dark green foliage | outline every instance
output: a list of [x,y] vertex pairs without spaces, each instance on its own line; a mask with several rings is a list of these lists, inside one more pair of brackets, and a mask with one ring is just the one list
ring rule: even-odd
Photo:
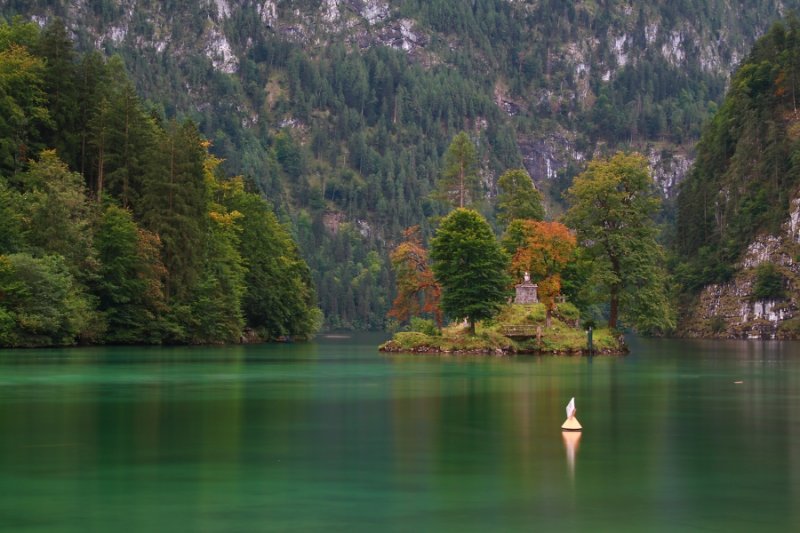
[[47,95],[47,107],[50,119],[48,126],[42,133],[42,144],[50,148],[54,148],[59,156],[73,169],[77,168],[78,158],[80,151],[80,129],[79,125],[80,109],[75,104],[78,99],[79,81],[76,69],[76,55],[73,44],[62,21],[55,17],[43,30],[33,50],[36,55],[44,60],[46,67],[43,73],[43,88]]
[[498,221],[507,226],[513,219],[523,219],[542,220],[544,216],[544,209],[542,205],[542,195],[535,187],[528,173],[523,169],[511,169],[500,176],[497,183],[499,191],[497,201]]
[[166,309],[163,292],[163,282],[164,268],[161,264],[157,237],[142,230],[137,226],[130,211],[110,205],[103,214],[96,230],[95,241],[101,266],[97,284],[98,310],[105,314],[108,327],[105,341],[113,343],[125,343],[160,342],[163,331],[161,316]]
[[724,317],[718,315],[711,318],[709,324],[712,333],[717,334],[724,332],[727,327],[727,324]]
[[187,122],[180,125],[171,122],[168,130],[159,135],[157,149],[152,155],[158,163],[158,171],[145,176],[141,206],[136,213],[142,220],[145,228],[158,234],[162,240],[164,263],[168,273],[166,292],[169,301],[174,299],[177,303],[187,303],[191,297],[193,287],[198,281],[202,267],[208,193],[204,173],[205,150],[203,141],[194,125]]
[[235,223],[238,213],[226,213],[222,206],[213,205],[208,217],[204,239],[205,243],[202,269],[197,284],[193,287],[190,307],[193,319],[188,330],[190,343],[235,342],[240,338],[245,324],[242,306],[242,298],[247,289],[244,278],[245,270],[240,252],[239,232]]
[[313,334],[319,325],[320,316],[316,304],[316,295],[310,283],[310,273],[286,229],[280,225],[268,206],[255,194],[245,192],[233,182],[225,200],[226,206],[243,215],[235,220],[240,234],[242,259],[245,269],[244,279],[247,287],[242,303],[246,324],[266,338],[275,339],[287,337],[305,338]]
[[28,25],[18,24],[8,27],[0,21],[0,173],[11,177],[23,169],[26,159],[44,146],[39,138],[40,132],[52,124],[49,111],[46,106],[46,94],[44,90],[44,81],[45,63],[43,59],[34,55],[25,45],[27,41],[39,40],[31,35],[32,28]]
[[[241,179],[229,182],[216,172],[220,161],[209,154],[208,144],[191,121],[162,123],[145,111],[118,57],[105,62],[94,54],[78,58],[62,31],[51,25],[39,37],[38,28],[18,23],[0,26],[0,105],[5,113],[0,120],[0,346],[28,346],[85,343],[236,342],[241,338],[253,300],[271,300],[272,307],[261,310],[259,327],[267,338],[282,335],[308,337],[316,331],[320,321],[310,274],[289,234],[278,224],[267,203],[258,194],[244,193]],[[36,146],[58,147],[33,154],[26,151]],[[244,302],[251,289],[255,296]]]
[[14,252],[19,248],[21,241],[22,215],[19,209],[20,196],[7,186],[4,179],[0,175],[0,254]]
[[681,186],[677,203],[677,225],[676,248],[682,262],[677,269],[679,279],[685,288],[694,291],[707,284],[727,281],[743,251],[759,232],[775,233],[788,215],[789,201],[800,183],[800,147],[798,143],[797,88],[800,81],[800,22],[791,16],[786,22],[776,24],[756,45],[733,77],[724,102],[712,121],[705,129],[697,150],[697,158],[690,175]]
[[440,185],[445,198],[458,207],[462,208],[477,201],[479,197],[479,185],[476,149],[466,132],[462,131],[453,138],[446,152]]
[[[669,142],[690,145],[705,120],[715,110],[728,78],[723,66],[779,12],[775,2],[710,3],[706,1],[644,2],[631,8],[629,2],[565,2],[554,0],[537,2],[424,0],[389,1],[391,16],[382,24],[350,24],[364,2],[339,3],[349,29],[328,34],[319,14],[320,2],[277,2],[278,22],[267,26],[260,2],[229,2],[227,18],[214,15],[215,7],[168,2],[153,16],[154,3],[139,6],[130,16],[114,2],[96,2],[82,10],[69,9],[68,2],[12,2],[0,6],[1,15],[82,16],[69,22],[81,50],[92,50],[100,40],[104,53],[121,55],[139,90],[153,105],[152,116],[194,120],[229,174],[245,175],[273,204],[282,222],[291,223],[303,256],[309,261],[329,327],[381,327],[391,298],[387,251],[405,227],[419,224],[425,238],[431,235],[430,221],[445,214],[445,206],[432,200],[450,139],[463,129],[475,143],[480,174],[487,182],[523,162],[516,139],[570,131],[567,148],[586,154],[621,145]],[[54,117],[37,117],[19,136],[34,139],[38,130],[58,144],[58,155],[86,178],[93,195],[102,176],[105,191],[142,218],[138,199],[120,191],[142,190],[129,181],[164,170],[159,158],[130,159],[150,152],[135,135],[125,142],[120,100],[115,100],[119,76],[110,76],[95,54],[79,57],[76,76],[46,76],[40,87],[76,92],[78,106],[64,107],[65,98],[48,95]],[[38,45],[39,29],[14,25],[15,40],[43,53],[66,73],[70,60],[62,51],[64,32],[52,21]],[[229,75],[207,58],[209,43],[215,41],[222,32],[239,65]],[[410,21],[420,46],[412,51],[396,50],[375,41],[395,35],[399,21]],[[579,164],[568,166],[543,192],[558,195],[581,169]],[[31,154],[45,146],[12,141],[5,147],[10,168],[25,164],[18,154],[21,145]],[[703,44],[713,42],[723,68],[717,69]],[[128,28],[121,40],[107,38],[113,27]],[[751,205],[752,216],[763,216],[763,200]],[[787,11],[799,3],[793,0],[780,4]],[[107,122],[98,105],[107,100]],[[674,48],[675,57],[665,59],[663,51]],[[628,62],[622,66],[618,38]],[[377,254],[378,272],[371,268],[373,253]],[[75,117],[61,111],[77,109]],[[68,128],[70,136],[55,133]]]
[[507,273],[508,257],[496,240],[491,228],[484,218],[475,211],[459,208],[444,218],[431,243],[432,267],[437,281],[442,287],[441,308],[451,318],[468,320],[473,334],[476,321],[493,317],[506,302],[509,296],[510,277]]
[[763,263],[756,268],[756,270],[751,297],[756,300],[777,299],[785,297],[784,276],[774,264],[770,263]]
[[45,151],[40,154],[39,160],[30,162],[28,171],[20,175],[22,189],[21,212],[27,221],[22,230],[22,236],[27,248],[37,254],[57,254],[65,259],[74,276],[85,282],[91,278],[98,268],[92,242],[91,225],[91,210],[84,186],[82,176],[69,170],[53,151]]

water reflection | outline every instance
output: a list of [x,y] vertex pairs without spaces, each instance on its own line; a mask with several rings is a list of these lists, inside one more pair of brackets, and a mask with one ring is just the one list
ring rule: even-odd
[[576,431],[562,431],[562,436],[566,453],[566,458],[570,480],[574,481],[576,457],[580,440],[583,433]]
[[[124,512],[128,529],[229,530],[312,530],[331,529],[520,530],[560,528],[566,513],[574,518],[572,530],[612,530],[624,511],[628,530],[715,529],[798,529],[800,488],[800,364],[800,351],[787,344],[754,346],[687,343],[660,340],[637,344],[627,358],[531,357],[507,358],[388,356],[377,354],[373,342],[360,344],[354,339],[327,339],[320,344],[228,349],[68,351],[49,353],[42,364],[36,364],[36,352],[21,352],[0,363],[0,511],[5,529],[111,530]],[[590,425],[589,441],[580,449],[581,432],[556,433],[564,417],[564,400],[578,396],[583,417]]]

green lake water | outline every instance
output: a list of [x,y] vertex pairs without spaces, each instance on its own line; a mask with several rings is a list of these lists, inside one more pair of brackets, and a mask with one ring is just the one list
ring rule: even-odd
[[[480,357],[384,355],[376,351],[380,336],[356,336],[348,338],[321,338],[315,343],[211,348],[104,348],[0,351],[0,531],[412,531],[800,531],[800,343],[631,340],[632,353],[626,357]],[[560,430],[568,400],[574,395],[584,432],[567,441]]]

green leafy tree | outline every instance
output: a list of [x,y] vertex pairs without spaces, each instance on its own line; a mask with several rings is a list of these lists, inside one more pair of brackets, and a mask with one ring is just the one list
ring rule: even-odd
[[513,169],[505,172],[498,180],[497,185],[499,190],[497,201],[498,220],[504,225],[508,225],[513,219],[521,219],[542,220],[544,216],[544,209],[542,203],[542,195],[535,187],[531,178],[524,169]]
[[81,286],[74,279],[62,257],[53,254],[35,258],[26,252],[0,256],[0,344],[6,346],[73,345],[79,340],[95,340],[98,333],[98,324],[90,302]]
[[17,251],[21,244],[22,222],[22,213],[20,212],[19,205],[21,199],[20,195],[6,184],[5,179],[0,176],[0,254]]
[[462,131],[454,137],[445,154],[444,167],[442,171],[442,185],[443,191],[447,198],[460,208],[464,208],[467,204],[476,199],[479,182],[476,150],[466,132]]
[[94,278],[97,268],[97,262],[92,240],[92,214],[82,177],[78,174],[69,170],[64,162],[60,160],[53,149],[41,152],[39,159],[30,163],[29,170],[20,175],[24,192],[23,199],[23,212],[27,222],[22,230],[26,246],[38,255],[56,253],[64,258],[75,277],[84,283]]
[[647,160],[642,155],[617,153],[612,158],[592,161],[585,172],[578,176],[566,194],[571,206],[565,217],[568,225],[576,230],[579,241],[594,262],[590,285],[601,289],[610,305],[608,327],[616,328],[620,318],[641,331],[650,332],[669,330],[674,326],[673,314],[667,294],[663,251],[656,239],[658,231],[654,219],[660,203],[648,167]]
[[138,208],[143,192],[143,178],[151,169],[151,159],[157,137],[157,127],[155,122],[145,111],[132,83],[125,74],[124,64],[118,56],[113,56],[106,65],[106,80],[100,90],[92,119],[89,123],[90,166],[90,173],[97,184],[97,197],[105,190],[119,200],[123,207]]
[[432,266],[436,279],[442,287],[441,307],[446,314],[454,318],[465,318],[469,321],[470,331],[474,335],[476,321],[494,316],[505,303],[509,295],[510,278],[507,272],[508,257],[498,243],[488,223],[479,213],[468,209],[458,208],[443,219],[431,243]]
[[244,327],[244,317],[242,311],[242,297],[246,290],[244,277],[245,273],[242,257],[239,251],[239,237],[240,229],[235,222],[243,216],[239,211],[227,209],[222,203],[221,184],[216,180],[215,172],[221,161],[207,154],[204,171],[206,186],[209,195],[203,255],[203,263],[198,285],[194,287],[191,308],[193,318],[190,330],[190,341],[194,343],[231,342],[238,340]]
[[786,293],[784,286],[784,276],[774,264],[770,263],[762,263],[756,269],[751,297],[754,299],[780,299],[785,297]]
[[159,343],[163,333],[162,316],[166,310],[163,289],[164,268],[160,260],[160,246],[157,236],[138,227],[129,211],[113,205],[107,208],[100,219],[96,232],[95,239],[100,264],[99,279],[97,283],[98,310],[105,315],[108,328],[105,341],[112,343]]
[[22,170],[29,157],[42,147],[39,137],[40,131],[52,122],[46,104],[46,94],[43,89],[44,82],[43,78],[45,66],[43,60],[31,54],[28,49],[12,42],[7,48],[0,47],[0,171],[12,175]]
[[222,184],[226,204],[228,208],[243,215],[235,220],[240,232],[240,249],[246,271],[244,275],[247,289],[242,298],[242,305],[247,325],[265,338],[274,339],[285,337],[308,338],[318,331],[322,314],[316,306],[316,293],[311,280],[311,273],[288,232],[278,221],[267,203],[256,194],[246,192],[239,177]]

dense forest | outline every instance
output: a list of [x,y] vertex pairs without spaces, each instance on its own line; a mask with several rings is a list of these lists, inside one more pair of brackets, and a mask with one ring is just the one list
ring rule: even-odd
[[77,54],[62,24],[56,21],[44,28],[18,20],[0,24],[0,295],[0,346],[62,345],[81,343],[204,343],[240,341],[244,334],[256,339],[309,336],[321,321],[309,269],[290,235],[252,184],[239,177],[226,177],[194,122],[166,120],[159,111],[143,105],[118,56],[106,61],[99,53]]
[[[458,132],[466,130],[478,153],[481,204],[477,207],[499,233],[495,210],[498,176],[507,169],[525,166],[544,195],[547,217],[555,217],[566,208],[563,194],[592,157],[633,149],[645,153],[656,170],[674,161],[690,162],[703,123],[718,110],[731,71],[753,42],[781,12],[797,6],[795,1],[742,2],[733,7],[722,1],[690,0],[683,2],[557,2],[368,0],[361,2],[305,0],[300,2],[221,0],[188,7],[173,3],[153,5],[121,0],[86,2],[0,0],[0,16],[33,18],[40,25],[61,16],[78,51],[118,55],[150,114],[182,123],[186,118],[196,123],[224,175],[239,175],[270,202],[280,222],[287,226],[309,266],[327,328],[383,329],[394,293],[389,255],[407,227],[419,224],[423,241],[429,240],[438,221],[449,209],[436,192],[448,144]],[[672,199],[668,197],[661,218],[668,222],[673,218]],[[665,193],[674,190],[672,184],[658,183]]]
[[676,247],[680,260],[677,270],[682,285],[693,292],[708,284],[729,281],[743,252],[758,234],[776,233],[789,217],[790,201],[796,197],[800,183],[800,118],[797,107],[800,88],[800,20],[790,16],[785,22],[776,24],[756,45],[732,78],[730,89],[722,105],[705,131],[698,145],[696,162],[689,176],[679,190]]
[[689,154],[703,124],[718,107],[731,69],[753,41],[790,2],[742,2],[734,8],[721,1],[645,2],[632,6],[625,2],[509,2],[504,0],[319,2],[217,1],[186,8],[174,3],[144,6],[126,0],[83,2],[2,0],[0,15],[34,17],[40,22],[62,16],[79,50],[118,53],[136,86],[157,116],[194,120],[227,174],[240,174],[271,202],[281,222],[288,224],[311,271],[328,328],[383,328],[393,295],[389,252],[401,239],[404,228],[419,224],[424,241],[447,208],[435,194],[448,144],[463,129],[478,148],[483,204],[479,208],[494,226],[496,178],[507,169],[526,165],[544,194],[549,217],[565,209],[562,194],[589,158],[621,148],[640,150],[658,161],[669,161],[675,153]]

